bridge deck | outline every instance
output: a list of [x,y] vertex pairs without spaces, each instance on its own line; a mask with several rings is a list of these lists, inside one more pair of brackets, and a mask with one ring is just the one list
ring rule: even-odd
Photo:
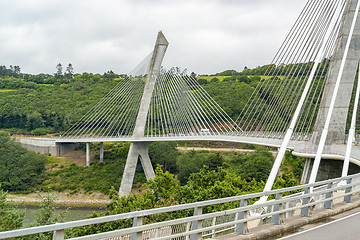
[[[73,138],[54,138],[56,143],[81,142],[146,142],[169,141],[214,141],[235,142],[259,145],[273,147],[280,147],[283,139],[264,138],[245,136],[220,135],[207,135],[187,136],[173,136],[157,137],[159,136],[153,137],[95,137]],[[295,145],[295,141],[290,143],[289,148],[293,149]]]

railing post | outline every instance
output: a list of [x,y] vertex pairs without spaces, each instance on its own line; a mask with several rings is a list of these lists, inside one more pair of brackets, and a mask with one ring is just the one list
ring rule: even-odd
[[[271,219],[271,223],[275,225],[279,225],[282,224],[282,219],[280,218],[280,214],[274,214],[276,215],[272,215]],[[282,204],[278,203],[280,204],[275,204],[273,207],[273,212],[276,212],[281,210],[282,208]],[[282,193],[277,193],[276,196],[275,200],[280,200],[282,197]]]
[[[310,192],[310,188],[308,186],[306,189],[305,187],[304,194],[306,197],[302,199],[302,205],[305,205],[309,203],[310,201],[310,197],[306,196]],[[301,214],[299,215],[304,216],[308,216],[310,215],[309,210],[309,206],[305,206],[307,207],[301,208]]]
[[[235,234],[246,234],[250,231],[248,231],[247,222],[242,222],[244,223],[239,223],[235,225]],[[244,211],[236,213],[236,220],[246,219],[248,214],[248,212],[247,211]],[[247,205],[247,199],[243,199],[242,201],[241,199],[240,207],[246,207]]]
[[[191,222],[188,222],[186,225],[186,231],[185,232],[187,233],[189,231]],[[188,235],[186,235],[185,240],[189,240],[190,238],[190,236]]]
[[[143,222],[142,219],[142,217],[134,217],[133,222],[133,227],[141,226]],[[142,232],[134,232],[136,233],[132,233],[131,236],[131,240],[142,240]]]
[[[216,234],[216,231],[215,227],[212,231],[212,238],[215,238]],[[213,228],[216,224],[216,217],[214,217],[212,223]]]
[[[202,222],[201,220],[197,220],[193,222],[192,223],[191,230],[195,230],[201,228],[202,226]],[[197,234],[194,234],[190,235],[190,240],[197,240],[202,238],[202,234],[201,232]],[[196,207],[194,210],[194,216],[201,215],[202,213],[202,207]]]
[[[328,200],[330,201],[326,201],[324,204],[324,208],[327,209],[331,209],[333,205],[333,200]],[[333,196],[333,192],[332,190],[326,193],[326,197],[325,198],[327,199],[332,197]],[[333,184],[332,183],[328,183],[327,190],[328,188],[328,190],[332,188]]]
[[57,230],[53,232],[53,235],[52,240],[64,240],[64,231],[63,229],[61,230]]
[[103,163],[104,161],[104,143],[102,142],[100,142],[100,163]]
[[[351,195],[346,195],[344,198],[344,202],[349,203],[351,202]],[[347,187],[345,190],[345,194],[350,193],[352,191],[352,187],[350,186],[351,187]],[[352,179],[348,179],[347,182],[347,184],[351,184],[352,183]]]

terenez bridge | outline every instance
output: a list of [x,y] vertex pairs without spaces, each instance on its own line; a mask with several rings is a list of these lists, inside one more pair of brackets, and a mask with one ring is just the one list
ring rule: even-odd
[[[87,165],[90,165],[90,142],[100,142],[100,161],[103,161],[103,142],[131,142],[119,193],[123,196],[128,195],[132,186],[137,161],[140,160],[147,178],[156,177],[148,154],[149,143],[157,141],[188,141],[197,140],[238,142],[277,147],[279,151],[264,189],[262,193],[143,211],[106,217],[101,220],[86,220],[49,227],[43,226],[42,231],[55,231],[54,239],[63,239],[64,229],[72,227],[130,218],[134,219],[133,228],[116,230],[111,232],[76,239],[185,239],[216,238],[223,233],[234,232],[238,234],[245,234],[251,221],[260,220],[263,224],[268,217],[273,224],[280,224],[287,217],[299,211],[298,215],[307,216],[312,208],[332,208],[337,200],[344,197],[344,202],[349,202],[358,195],[359,175],[347,176],[360,171],[360,149],[355,138],[356,120],[360,89],[359,79],[360,43],[360,0],[308,0],[304,9],[249,99],[236,120],[230,118],[227,114],[205,91],[194,78],[176,68],[165,69],[161,65],[168,47],[168,42],[161,31],[159,32],[153,52],[147,57],[112,90],[60,138],[52,140],[59,150],[80,142],[87,143]],[[289,148],[295,156],[307,157],[302,182],[308,184],[289,189],[271,190],[285,153]],[[175,211],[185,209],[195,209],[193,217],[143,225],[142,220],[145,216]],[[202,215],[202,207],[232,201],[241,201],[240,208]],[[11,236],[24,236],[24,232],[18,230],[9,235],[0,234],[0,239]],[[257,204],[247,206],[247,200],[256,197],[261,197]],[[301,189],[301,193],[282,198],[282,194]],[[220,223],[216,221],[225,216],[232,219]],[[270,194],[276,195],[276,200],[266,201]],[[175,231],[175,226],[181,226],[183,230]],[[257,215],[259,208],[267,210]],[[28,230],[28,234],[34,233],[35,230]]]

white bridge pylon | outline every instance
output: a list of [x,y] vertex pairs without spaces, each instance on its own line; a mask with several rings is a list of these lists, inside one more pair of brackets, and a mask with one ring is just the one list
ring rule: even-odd
[[155,176],[148,154],[149,142],[158,137],[165,138],[183,137],[236,135],[241,130],[235,122],[206,92],[198,83],[195,78],[188,75],[177,68],[165,69],[161,67],[162,61],[168,46],[168,42],[161,31],[159,32],[153,52],[127,76],[97,104],[62,136],[62,141],[80,141],[86,139],[86,143],[92,139],[116,140],[126,141],[130,139],[147,139],[142,141],[133,141],[131,144],[120,188],[120,195],[128,195],[131,189],[137,163],[140,159],[147,179]]

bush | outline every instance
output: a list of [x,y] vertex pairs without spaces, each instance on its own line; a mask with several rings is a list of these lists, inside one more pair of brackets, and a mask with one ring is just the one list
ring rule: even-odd
[[52,127],[44,127],[40,128],[37,128],[33,130],[30,131],[31,136],[32,135],[36,135],[38,136],[40,135],[44,135],[54,133],[56,132],[54,128]]
[[44,180],[45,163],[47,159],[45,155],[40,155],[26,149],[12,139],[8,134],[4,133],[0,133],[0,183],[2,183],[2,188],[7,191],[30,191],[43,182]]
[[164,170],[172,173],[176,173],[178,170],[176,164],[176,160],[179,154],[178,150],[176,149],[177,143],[175,142],[156,142],[152,144],[151,144],[149,148],[149,156],[151,160],[153,167],[155,167],[158,165],[162,165]]
[[[49,189],[54,190],[60,192],[67,190],[71,190],[72,192],[76,192],[80,189],[84,189],[88,193],[95,191],[99,191],[105,194],[108,194],[111,187],[119,188],[123,171],[125,159],[114,159],[110,160],[108,159],[103,163],[97,163],[93,162],[90,167],[82,166],[78,166],[74,164],[67,166],[60,166],[60,169],[55,170],[48,172],[46,176],[48,180],[42,184],[42,189],[45,190]],[[142,179],[140,181],[145,180],[141,177],[145,174],[136,174],[137,177]],[[139,180],[135,179],[136,184]]]
[[6,200],[7,198],[7,192],[4,192],[1,188],[0,191],[0,231],[7,231],[15,229],[22,227],[25,215],[25,211],[17,209],[17,205],[11,204]]

